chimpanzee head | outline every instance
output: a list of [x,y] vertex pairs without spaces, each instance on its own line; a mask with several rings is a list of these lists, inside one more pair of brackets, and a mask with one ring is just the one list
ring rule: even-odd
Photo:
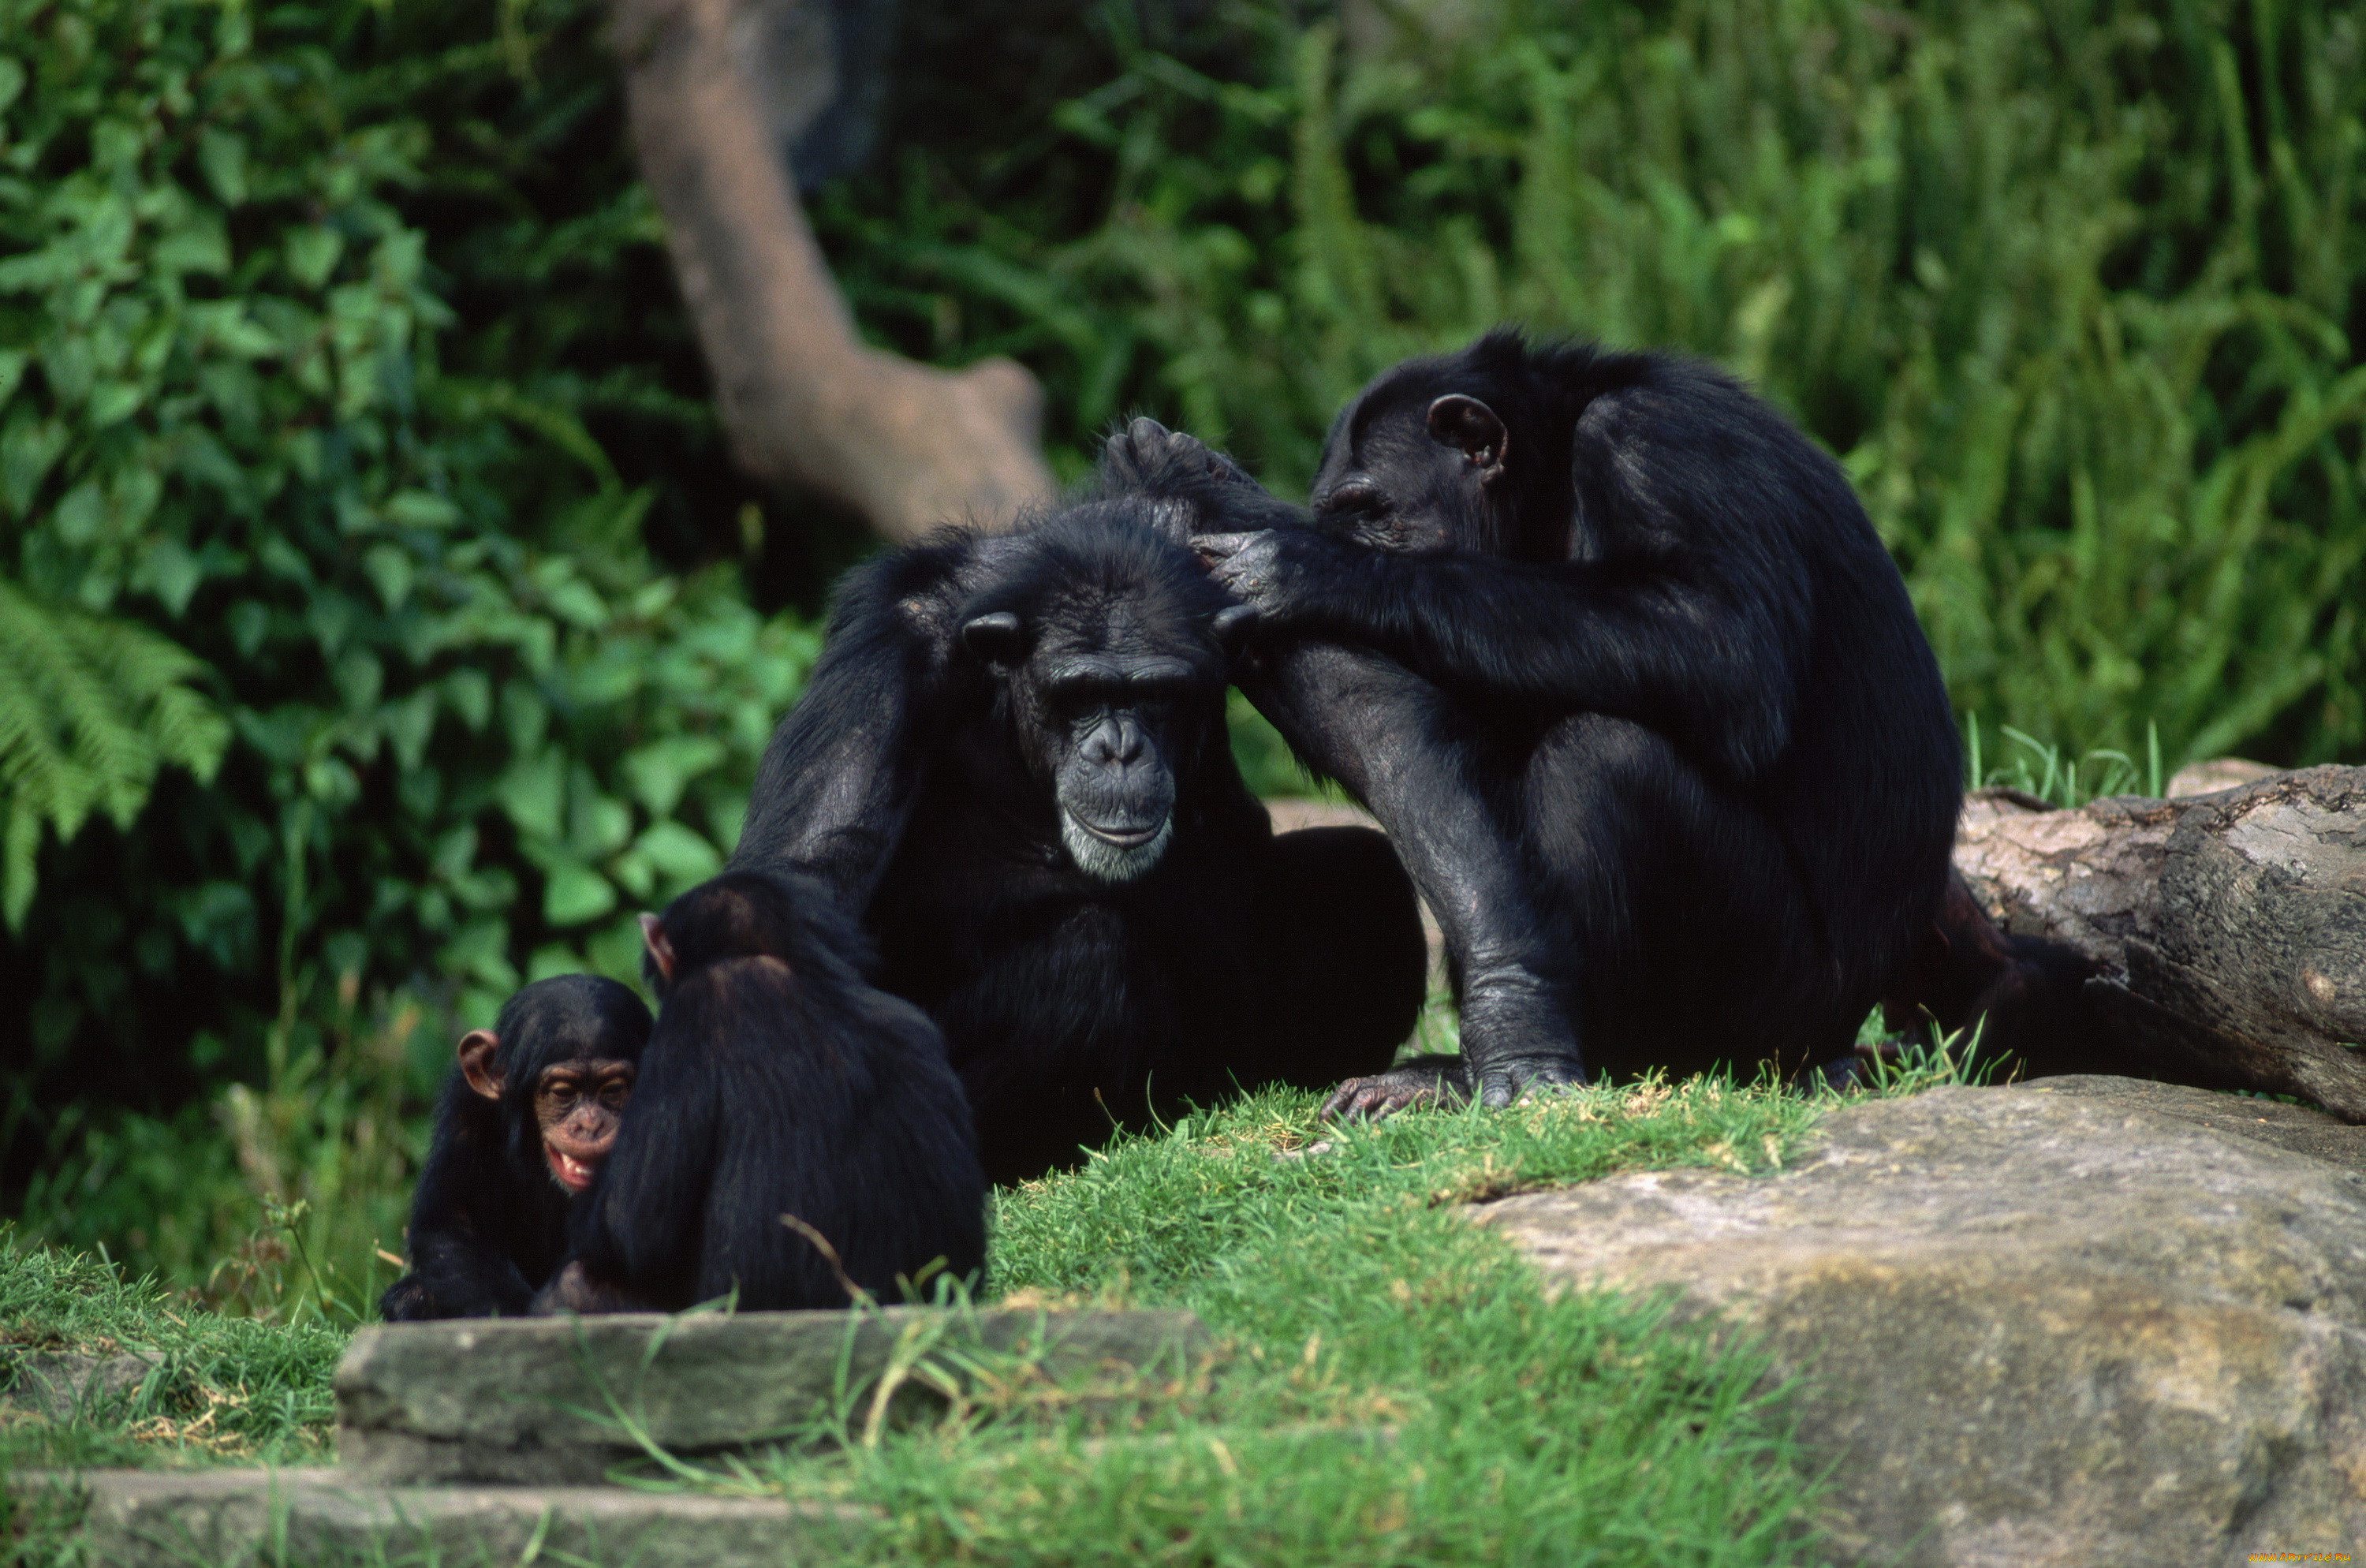
[[687,976],[710,964],[738,958],[774,959],[790,970],[817,976],[826,968],[835,984],[851,980],[870,958],[868,944],[819,882],[800,874],[742,870],[727,872],[679,895],[661,914],[643,913],[639,918],[645,942],[644,976],[662,1000]]
[[1328,436],[1311,494],[1317,523],[1374,547],[1408,552],[1453,550],[1556,559],[1565,548],[1565,538],[1523,537],[1522,518],[1566,518],[1566,504],[1537,506],[1544,491],[1567,487],[1572,425],[1582,408],[1568,394],[1600,356],[1584,344],[1530,348],[1516,331],[1499,329],[1451,355],[1409,359],[1379,376],[1338,415]]
[[1071,508],[1006,543],[997,578],[966,603],[960,615],[962,646],[997,684],[1030,776],[1054,798],[1062,843],[1077,869],[1104,882],[1131,882],[1156,866],[1172,837],[1179,780],[1190,778],[1206,746],[1225,744],[1223,708],[1229,664],[1254,628],[1255,612],[1234,603],[1199,570],[1190,551],[1158,532],[1150,502],[1121,496]]
[[468,1087],[479,1096],[499,1102],[512,1161],[529,1170],[538,1158],[558,1186],[571,1193],[588,1189],[611,1148],[652,1024],[648,1010],[629,987],[605,977],[579,974],[546,978],[522,988],[501,1009],[493,1029],[470,1031],[457,1044],[458,1065]]

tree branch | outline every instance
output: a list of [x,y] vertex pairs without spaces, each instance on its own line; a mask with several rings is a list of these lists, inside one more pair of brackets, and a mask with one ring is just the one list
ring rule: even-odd
[[614,29],[625,73],[629,118],[640,168],[665,219],[675,273],[715,383],[717,408],[737,464],[760,482],[806,486],[857,509],[882,535],[905,541],[944,521],[1007,522],[1020,508],[1050,499],[1056,488],[1039,450],[1041,389],[1020,365],[997,357],[950,373],[863,345],[803,213],[761,91],[738,64],[732,47],[735,0],[616,0]]

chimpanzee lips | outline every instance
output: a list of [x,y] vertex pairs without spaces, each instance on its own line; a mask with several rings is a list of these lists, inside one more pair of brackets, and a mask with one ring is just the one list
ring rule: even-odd
[[588,1161],[577,1159],[546,1144],[546,1156],[553,1177],[569,1191],[578,1192],[584,1190],[592,1184],[598,1171],[598,1159]]
[[1136,849],[1147,844],[1158,836],[1168,826],[1165,820],[1139,829],[1127,829],[1103,826],[1075,817],[1078,826],[1105,842],[1121,849]]
[[1103,827],[1087,820],[1069,810],[1063,824],[1063,841],[1074,863],[1088,875],[1112,883],[1131,882],[1147,873],[1161,860],[1174,829],[1172,815],[1145,829]]

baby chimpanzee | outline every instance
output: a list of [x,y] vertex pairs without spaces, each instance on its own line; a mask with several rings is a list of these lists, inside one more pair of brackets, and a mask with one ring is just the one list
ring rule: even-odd
[[389,1321],[523,1314],[564,1256],[569,1200],[590,1187],[611,1146],[652,1022],[648,1009],[627,987],[598,976],[570,975],[539,981],[522,989],[502,1009],[492,1030],[470,1031],[457,1045],[457,1063],[444,1090],[432,1151],[416,1190],[408,1242],[413,1269],[384,1293],[380,1312]]
[[803,875],[732,872],[681,895],[660,917],[644,916],[648,973],[662,1001],[634,1101],[601,1178],[574,1220],[572,1257],[536,1310],[678,1309],[735,1291],[743,1309],[841,1307],[852,1288],[892,1302],[940,1266],[955,1277],[975,1277],[983,1262],[985,1188],[968,1106],[938,1031],[918,1009],[866,984],[866,945],[824,888]]

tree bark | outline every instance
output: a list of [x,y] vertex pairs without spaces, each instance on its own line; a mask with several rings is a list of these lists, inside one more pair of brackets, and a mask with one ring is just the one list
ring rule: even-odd
[[2114,797],[2063,811],[2012,791],[1978,790],[1966,802],[1955,863],[1977,902],[2012,938],[2041,938],[2073,949],[2096,968],[2080,991],[2090,1023],[2135,1064],[2172,1080],[2302,1095],[2356,1122],[2366,1116],[2366,769],[2327,766],[2282,773],[2192,798]]
[[853,507],[886,537],[906,541],[947,520],[1004,525],[1021,509],[1051,499],[1057,488],[1039,451],[1041,389],[1022,366],[997,357],[949,373],[863,345],[803,213],[765,94],[739,64],[732,42],[745,0],[616,0],[614,17],[637,162],[664,217],[676,277],[715,383],[716,404],[736,462],[761,483],[806,487]]

